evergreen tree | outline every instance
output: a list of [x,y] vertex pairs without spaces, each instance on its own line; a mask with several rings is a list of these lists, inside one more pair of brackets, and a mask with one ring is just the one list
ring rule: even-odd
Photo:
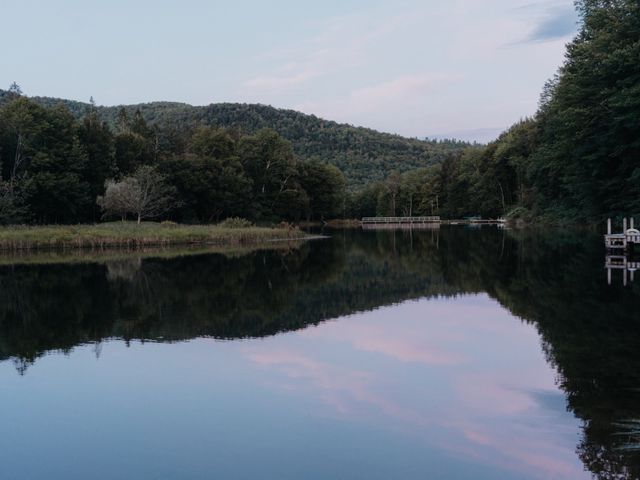
[[[114,143],[114,138],[106,123],[101,120],[95,105],[92,100],[90,109],[79,128],[79,136],[80,142],[87,156],[85,167],[83,175],[89,185],[89,195],[92,200],[104,192],[104,182],[115,175],[116,171]],[[88,220],[95,221],[100,217],[94,202],[91,202],[91,209],[86,215]]]
[[326,219],[339,217],[343,214],[345,195],[345,180],[341,171],[334,166],[323,163],[315,158],[314,160],[303,162],[299,162],[298,167],[299,172],[298,176],[301,188],[305,191],[306,198],[304,201],[306,208],[306,215],[307,219],[316,219],[324,221]]

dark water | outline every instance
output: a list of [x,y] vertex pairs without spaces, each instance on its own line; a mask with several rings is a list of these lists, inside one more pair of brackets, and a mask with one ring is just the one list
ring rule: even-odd
[[138,255],[63,264],[0,266],[0,479],[523,479],[638,478],[640,469],[640,353],[640,284],[622,285],[622,272],[615,272],[608,286],[601,237],[582,233],[529,234],[493,229],[448,228],[439,231],[387,232],[335,231],[331,239],[311,242],[296,250],[263,251],[242,255],[201,254],[166,258],[142,258]]

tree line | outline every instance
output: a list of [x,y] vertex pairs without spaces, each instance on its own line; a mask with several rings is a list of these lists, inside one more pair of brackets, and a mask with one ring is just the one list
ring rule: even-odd
[[123,107],[113,128],[102,118],[94,105],[80,121],[62,104],[47,108],[22,95],[19,87],[13,84],[0,111],[0,222],[5,224],[25,222],[46,223],[77,223],[98,221],[105,217],[169,219],[182,222],[210,222],[236,216],[264,222],[286,220],[321,220],[338,216],[344,205],[345,178],[337,168],[316,159],[301,161],[294,155],[291,144],[273,130],[262,129],[251,135],[243,135],[236,129],[201,126],[181,129],[172,127],[162,129],[150,126],[138,110],[131,116]]
[[[331,121],[291,110],[279,109],[264,105],[228,103],[221,103],[204,106],[196,106],[171,102],[153,102],[123,107],[131,117],[138,111],[149,124],[161,129],[180,130],[191,129],[200,125],[230,128],[249,134],[254,134],[264,128],[274,129],[281,137],[291,142],[295,156],[303,160],[321,158],[323,162],[336,166],[343,172],[350,190],[359,189],[371,182],[382,180],[394,169],[403,172],[441,162],[449,152],[463,149],[470,144],[461,141],[444,139],[440,140],[409,138]],[[33,97],[34,101],[46,107],[54,107],[62,102],[76,118],[81,119],[93,108],[89,103],[45,97]],[[121,107],[96,106],[99,115],[112,128],[116,128]],[[0,91],[0,104],[2,101],[2,91]]]
[[364,189],[356,203],[364,214],[409,213],[427,214],[434,212],[450,218],[476,215],[570,222],[597,221],[607,217],[620,217],[640,211],[640,58],[640,3],[636,0],[579,0],[576,4],[581,20],[580,32],[568,46],[564,64],[544,88],[536,115],[515,124],[495,141],[484,147],[475,146],[452,152],[437,166],[388,175],[385,181],[375,183]]

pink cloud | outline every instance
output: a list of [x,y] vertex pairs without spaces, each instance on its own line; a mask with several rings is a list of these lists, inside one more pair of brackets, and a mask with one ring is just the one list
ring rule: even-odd
[[[533,327],[522,323],[485,295],[451,299],[421,300],[355,315],[255,345],[244,352],[253,363],[267,369],[262,375],[269,385],[304,394],[322,402],[344,421],[361,422],[400,431],[415,437],[428,448],[438,448],[450,454],[502,469],[543,478],[579,478],[581,465],[573,451],[573,444],[568,448],[555,432],[572,431],[578,427],[566,418],[550,432],[547,420],[538,425],[534,418],[548,413],[540,407],[532,391],[555,392],[554,376],[539,347],[539,339]],[[402,364],[388,362],[371,364],[366,354],[374,353],[405,363],[414,363],[416,369],[422,368],[422,382],[407,383]]]
[[456,365],[461,363],[465,360],[462,356],[455,353],[447,352],[425,344],[414,344],[410,341],[404,339],[363,336],[364,337],[354,339],[353,344],[356,349],[364,351],[383,354],[404,362],[414,362],[437,366]]

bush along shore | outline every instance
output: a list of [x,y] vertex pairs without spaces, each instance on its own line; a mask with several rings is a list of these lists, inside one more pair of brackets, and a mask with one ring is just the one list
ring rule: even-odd
[[13,250],[86,248],[97,249],[119,247],[133,248],[155,246],[182,245],[219,245],[223,246],[258,245],[266,242],[303,240],[309,237],[297,228],[288,224],[281,224],[275,227],[258,227],[239,219],[231,219],[217,225],[184,225],[167,222],[158,223],[146,222],[139,224],[132,222],[118,222],[89,225],[12,226],[0,228],[0,250],[9,251]]

